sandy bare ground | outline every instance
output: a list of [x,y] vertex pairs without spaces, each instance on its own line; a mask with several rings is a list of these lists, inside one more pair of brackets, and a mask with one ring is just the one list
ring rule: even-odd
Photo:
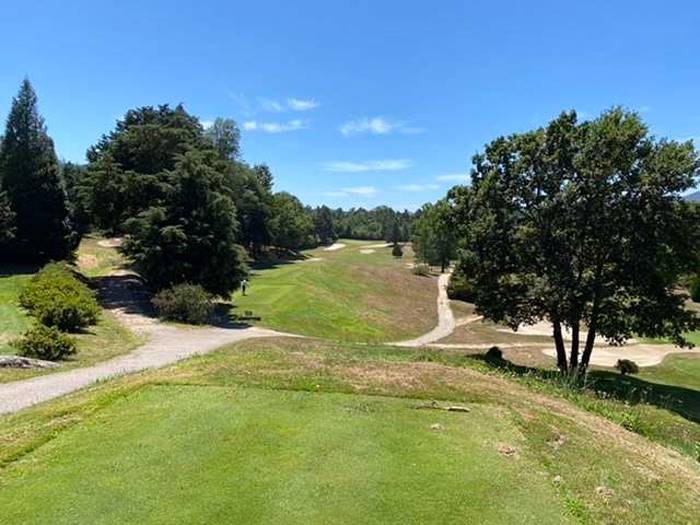
[[375,253],[376,250],[374,249],[369,248],[365,249],[361,249],[360,252],[362,254],[370,254]]
[[425,346],[448,336],[454,331],[455,325],[455,321],[447,293],[447,288],[451,274],[445,273],[439,276],[438,283],[437,312],[438,310],[438,324],[433,330],[417,338],[405,341],[389,343],[394,346],[407,347],[418,347]]
[[325,248],[324,247],[324,251],[334,251],[342,249],[346,247],[347,246],[343,243],[335,243]]
[[114,237],[116,238],[102,239],[97,242],[98,245],[105,248],[113,248],[120,247],[123,242],[123,238],[119,237]]
[[371,249],[388,248],[392,246],[392,244],[390,243],[380,243],[376,244],[366,245],[365,248]]
[[164,366],[194,355],[207,353],[228,344],[251,338],[284,336],[285,334],[255,327],[214,327],[198,328],[180,327],[162,323],[150,316],[137,278],[132,275],[113,276],[114,280],[104,287],[102,297],[106,307],[113,312],[122,323],[137,333],[147,337],[147,343],[128,354],[91,366],[0,385],[0,414],[12,413],[26,407],[58,397],[83,388],[97,381],[125,374]]

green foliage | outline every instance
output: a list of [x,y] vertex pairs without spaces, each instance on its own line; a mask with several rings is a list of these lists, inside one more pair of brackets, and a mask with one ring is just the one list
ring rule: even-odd
[[211,125],[205,130],[205,136],[210,140],[222,159],[236,160],[240,153],[240,131],[235,122],[231,119],[225,119],[218,116]]
[[326,206],[322,206],[314,210],[314,222],[316,235],[321,245],[328,245],[333,243],[337,238],[334,227],[331,209]]
[[58,163],[54,150],[53,142],[47,134],[43,119],[38,113],[36,95],[29,81],[25,78],[17,96],[13,99],[0,149],[0,182],[7,195],[0,204],[0,232],[4,231],[5,241],[8,241],[7,229],[8,219],[13,218],[14,227],[12,238],[3,248],[1,256],[6,259],[28,262],[43,262],[53,259],[67,258],[77,246],[79,238],[72,228],[65,193],[61,183]]
[[[591,122],[578,123],[575,112],[564,113],[545,128],[496,139],[474,158],[472,191],[453,192],[452,199],[466,249],[460,258],[473,277],[474,303],[488,319],[515,327],[543,319],[553,322],[559,367],[563,372],[575,367],[582,374],[587,368],[596,335],[618,344],[634,334],[652,337],[667,336],[680,345],[684,343],[682,334],[699,326],[695,315],[684,308],[685,297],[675,292],[679,277],[697,269],[698,213],[678,196],[693,185],[698,158],[691,142],[655,141],[637,114],[614,108]],[[575,330],[588,326],[588,335],[579,361],[579,347],[573,342],[569,360],[560,330],[565,325]]]
[[455,229],[454,216],[449,203],[445,200],[441,200],[433,204],[426,204],[418,211],[416,220],[413,225],[413,249],[418,260],[434,266],[439,266],[444,273],[451,260],[456,256],[457,244]]
[[393,245],[392,250],[392,256],[399,258],[403,256],[403,250],[400,244],[397,243]]
[[689,287],[689,291],[691,299],[695,302],[700,302],[700,276],[695,276],[690,282]]
[[316,246],[315,233],[313,218],[296,197],[286,192],[279,192],[272,197],[272,218],[270,222],[271,243],[275,246],[291,250],[296,250]]
[[470,303],[474,302],[474,293],[472,281],[468,278],[466,273],[462,266],[458,266],[454,271],[450,279],[447,289],[448,298],[455,300],[459,300]]
[[616,364],[615,367],[622,375],[635,374],[639,373],[639,368],[637,364],[633,361],[628,359],[619,359]]
[[55,327],[37,324],[26,332],[19,338],[10,343],[17,350],[19,355],[34,358],[53,361],[59,360],[76,353],[76,344],[75,340]]
[[0,190],[0,246],[1,246],[14,238],[16,229],[15,224],[15,219],[16,215],[13,211],[6,193]]
[[414,216],[408,211],[398,212],[386,206],[380,206],[370,210],[362,208],[353,208],[349,210],[336,209],[331,211],[334,230],[338,238],[377,240],[384,240],[388,242],[409,242],[411,237],[411,226]]
[[162,319],[187,323],[192,324],[202,324],[207,322],[213,312],[214,304],[211,295],[204,290],[201,286],[184,283],[170,287],[159,292],[152,300],[152,302],[158,314]]
[[160,289],[176,284],[187,282],[200,285],[210,293],[225,296],[232,292],[247,273],[244,254],[236,242],[237,229],[236,210],[225,183],[223,174],[211,167],[206,154],[192,151],[183,155],[173,171],[168,172],[168,190],[162,204],[151,207],[125,224],[129,234],[123,246],[124,253],[132,258],[137,269],[153,288]]
[[74,332],[96,323],[99,317],[100,309],[94,296],[87,286],[77,279],[63,264],[55,263],[50,263],[32,277],[20,294],[20,304],[25,308],[41,323],[46,326],[55,327],[60,330]]

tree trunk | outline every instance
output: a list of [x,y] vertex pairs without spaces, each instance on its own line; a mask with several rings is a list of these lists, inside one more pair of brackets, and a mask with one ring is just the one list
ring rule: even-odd
[[571,328],[572,332],[572,336],[570,356],[569,369],[572,372],[577,369],[579,362],[580,331],[580,321],[575,321],[577,322],[573,323]]
[[568,370],[567,364],[567,360],[566,351],[562,334],[561,323],[557,320],[553,322],[553,328],[555,345],[557,356],[557,365],[562,374],[566,374]]
[[595,319],[592,319],[589,327],[584,349],[578,369],[578,376],[585,376],[588,367],[594,344],[596,335],[596,324]]

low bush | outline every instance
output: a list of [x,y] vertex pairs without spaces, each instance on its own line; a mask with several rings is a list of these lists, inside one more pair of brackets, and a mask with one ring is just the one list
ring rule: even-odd
[[447,288],[447,294],[450,299],[455,300],[460,300],[466,302],[472,303],[474,300],[473,286],[471,281],[466,276],[464,272],[458,268],[453,273]]
[[100,309],[95,297],[91,290],[72,273],[64,264],[56,263],[50,263],[32,277],[20,294],[20,304],[25,308],[41,323],[47,326],[55,327],[62,331],[74,332],[96,323],[99,317]]
[[623,375],[632,374],[636,374],[639,372],[639,368],[637,364],[633,361],[628,359],[619,359],[614,367]]
[[689,287],[689,291],[691,298],[694,302],[700,302],[700,276],[695,276],[690,280]]
[[490,363],[495,364],[500,364],[504,361],[503,356],[502,350],[497,346],[493,346],[488,349],[485,355],[485,360]]
[[21,356],[53,361],[59,360],[76,353],[76,344],[73,338],[53,327],[37,324],[26,332],[18,339],[10,343],[18,352]]
[[185,283],[172,286],[159,292],[152,300],[152,302],[160,318],[167,320],[182,322],[190,324],[203,324],[209,319],[213,311],[214,307],[212,296],[208,293],[200,286]]
[[399,258],[403,256],[403,251],[401,246],[397,243],[393,245],[392,250],[392,255],[395,257]]
[[427,277],[431,274],[429,265],[422,263],[418,263],[420,264],[415,264],[413,268],[413,272],[415,275]]

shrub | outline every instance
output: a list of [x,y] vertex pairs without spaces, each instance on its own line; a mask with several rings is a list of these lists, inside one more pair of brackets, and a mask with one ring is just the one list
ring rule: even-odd
[[474,302],[473,284],[466,276],[463,272],[458,269],[453,274],[450,279],[447,289],[447,294],[450,299],[455,300],[459,300],[470,303]]
[[395,257],[399,258],[403,256],[403,251],[401,246],[397,243],[393,245],[392,250],[392,255]]
[[415,264],[413,268],[413,272],[415,275],[422,276],[427,277],[425,276],[430,276],[430,267],[426,264],[421,263],[419,264]]
[[628,359],[619,359],[616,364],[615,368],[620,371],[621,375],[633,374],[637,374],[639,372],[639,368],[637,364],[633,361]]
[[99,306],[92,291],[71,272],[64,264],[56,263],[50,263],[32,277],[20,294],[20,304],[25,308],[41,323],[47,326],[55,327],[62,331],[74,332],[97,322],[100,311]]
[[201,286],[184,283],[172,286],[159,292],[152,300],[152,302],[158,314],[162,319],[187,323],[192,324],[201,324],[205,323],[213,312],[214,304],[211,296]]
[[22,356],[54,361],[64,358],[76,352],[76,344],[73,338],[63,333],[54,327],[37,324],[22,335],[22,337],[10,343],[18,352]]
[[696,276],[690,280],[689,287],[689,291],[691,298],[694,302],[700,302],[700,276]]
[[488,349],[485,355],[485,360],[490,363],[494,363],[498,364],[503,362],[503,355],[501,349],[497,346],[493,346]]

